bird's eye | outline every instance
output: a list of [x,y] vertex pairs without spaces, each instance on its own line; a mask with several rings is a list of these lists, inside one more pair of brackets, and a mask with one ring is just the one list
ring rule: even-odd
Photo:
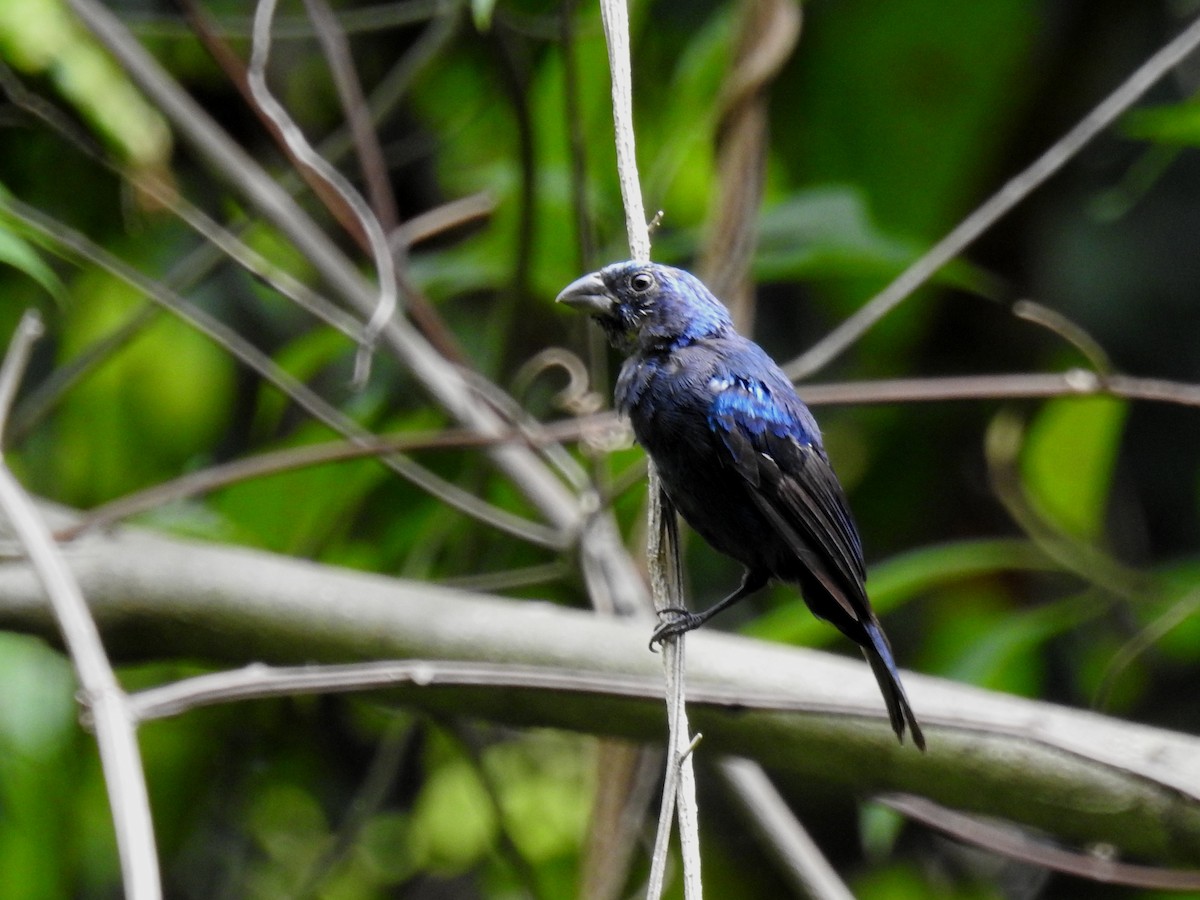
[[655,278],[650,274],[644,271],[633,274],[629,280],[629,286],[635,292],[640,294],[648,291],[655,286]]

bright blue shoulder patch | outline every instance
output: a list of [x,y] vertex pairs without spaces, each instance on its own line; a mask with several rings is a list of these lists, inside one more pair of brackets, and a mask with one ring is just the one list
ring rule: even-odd
[[708,417],[708,423],[711,429],[728,431],[738,428],[751,435],[759,436],[768,432],[779,437],[791,437],[803,444],[813,443],[815,434],[804,419],[796,415],[796,403],[793,396],[776,397],[764,381],[736,376],[713,376],[708,385],[715,395]]

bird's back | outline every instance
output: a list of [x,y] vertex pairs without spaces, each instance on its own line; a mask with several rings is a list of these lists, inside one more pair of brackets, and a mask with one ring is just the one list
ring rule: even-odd
[[687,522],[716,549],[755,569],[789,581],[799,581],[815,566],[832,572],[856,598],[861,594],[861,549],[836,479],[822,479],[817,486],[826,493],[841,532],[846,535],[841,554],[846,560],[822,560],[819,546],[803,559],[776,520],[763,509],[762,499],[784,486],[774,479],[780,475],[808,482],[828,468],[817,425],[785,376],[758,345],[736,334],[699,341],[660,353],[635,355],[624,362],[617,388],[617,406],[629,417],[636,436],[654,460],[666,492]]

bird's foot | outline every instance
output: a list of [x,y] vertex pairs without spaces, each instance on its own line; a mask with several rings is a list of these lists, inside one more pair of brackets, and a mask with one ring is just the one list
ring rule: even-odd
[[661,616],[670,616],[668,620],[659,625],[652,635],[649,646],[652,651],[666,640],[697,628],[705,621],[705,617],[680,607],[667,607],[656,611]]

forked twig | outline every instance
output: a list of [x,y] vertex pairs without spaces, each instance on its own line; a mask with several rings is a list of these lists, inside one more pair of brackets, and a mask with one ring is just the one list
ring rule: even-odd
[[[661,809],[651,866],[647,896],[655,899],[662,894],[673,818],[677,809],[684,867],[685,897],[697,899],[703,895],[699,868],[698,813],[695,798],[694,768],[691,750],[693,746],[686,710],[685,641],[679,636],[663,641],[662,647],[669,734]],[[654,467],[650,464],[649,485],[652,499],[649,513],[647,558],[651,576],[651,588],[657,610],[682,605],[681,590],[682,583],[677,519],[674,507],[661,489]]]

